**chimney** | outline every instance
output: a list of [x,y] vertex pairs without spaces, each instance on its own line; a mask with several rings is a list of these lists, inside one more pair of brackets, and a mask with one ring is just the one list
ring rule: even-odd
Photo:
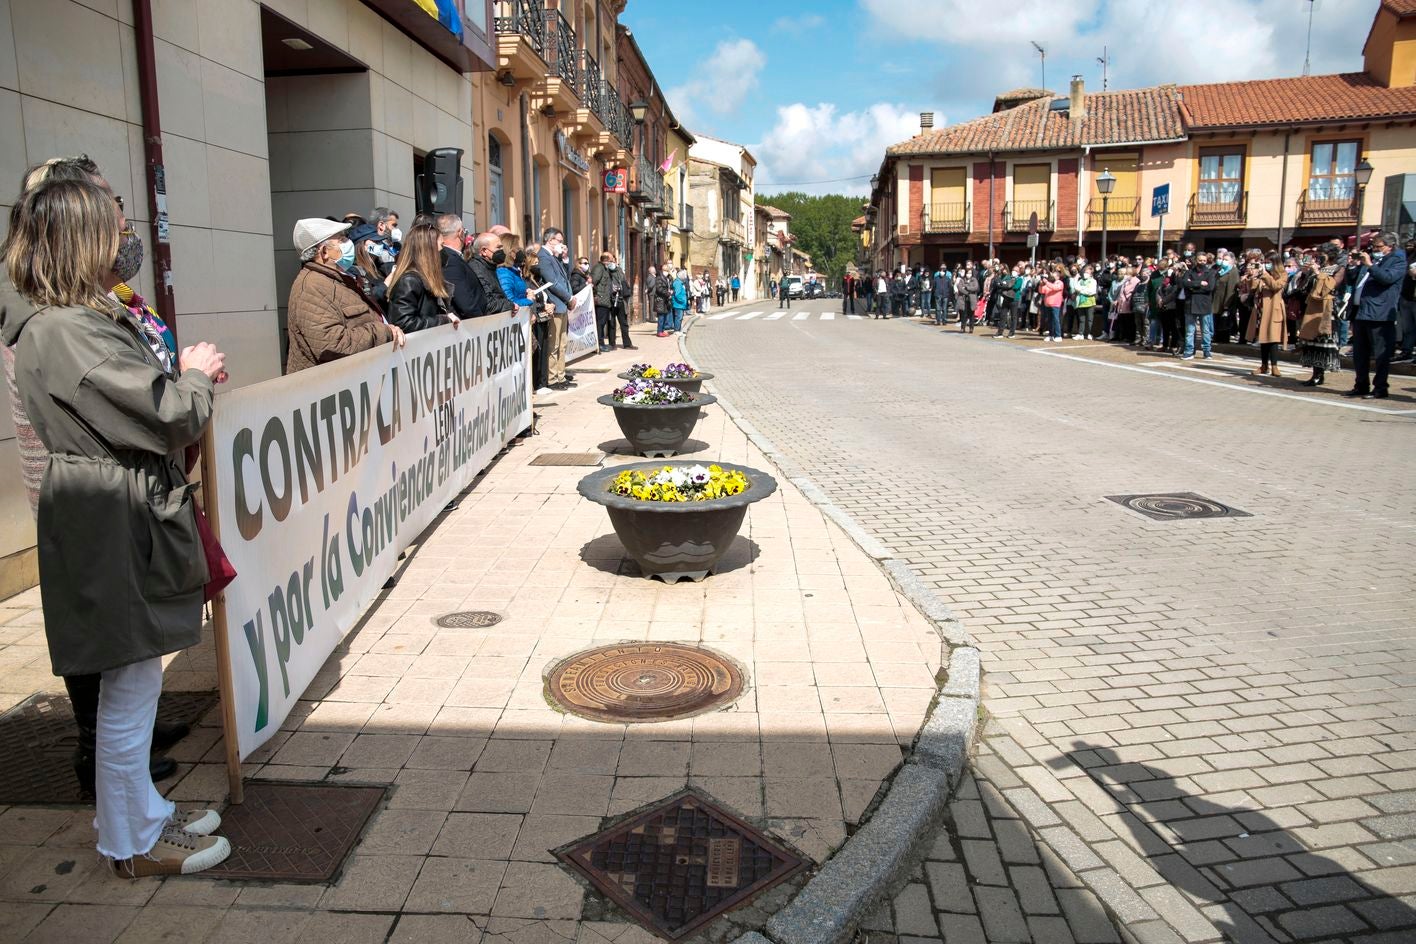
[[934,125],[934,113],[931,111],[920,112],[920,133],[925,134],[930,132]]
[[1069,115],[1073,123],[1081,123],[1087,116],[1084,81],[1082,74],[1072,75],[1070,87]]

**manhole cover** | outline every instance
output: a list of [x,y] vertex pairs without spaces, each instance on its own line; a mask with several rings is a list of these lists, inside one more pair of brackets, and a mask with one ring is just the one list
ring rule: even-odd
[[[0,756],[6,760],[0,767],[0,804],[89,805],[93,797],[81,794],[73,772],[72,761],[77,739],[71,704],[66,696],[40,692],[0,715]],[[164,692],[159,702],[158,718],[166,722],[194,725],[218,702],[215,692]]]
[[1203,497],[1194,493],[1164,493],[1120,496],[1105,496],[1110,500],[1155,520],[1168,521],[1189,519],[1231,517],[1250,517],[1250,514]]
[[499,614],[489,611],[460,611],[443,615],[435,620],[437,626],[444,628],[485,628],[498,624],[504,618]]
[[673,720],[707,712],[735,700],[743,691],[744,679],[739,669],[725,656],[705,648],[667,643],[637,643],[601,647],[581,652],[554,666],[547,681],[550,697],[569,712],[586,718],[613,723],[651,722]]
[[558,858],[588,878],[592,884],[652,932],[672,940],[687,935],[806,867],[805,861],[690,788],[626,822],[556,852]]
[[589,453],[541,453],[528,464],[534,466],[598,466],[604,458],[604,452],[591,452]]
[[385,788],[373,786],[346,786],[250,781],[245,784],[243,804],[229,807],[223,814],[221,832],[231,842],[232,852],[227,860],[207,873],[218,878],[315,883],[330,882],[359,837],[364,825],[384,798]]

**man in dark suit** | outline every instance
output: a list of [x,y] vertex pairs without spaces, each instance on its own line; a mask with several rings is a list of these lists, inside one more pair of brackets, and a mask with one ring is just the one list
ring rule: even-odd
[[467,262],[467,268],[482,291],[486,300],[484,314],[494,314],[514,310],[516,306],[506,295],[501,286],[495,269],[507,259],[498,234],[487,232],[477,236],[472,245],[472,256]]
[[543,233],[542,246],[538,253],[540,275],[547,288],[548,301],[555,307],[549,327],[548,337],[549,355],[549,385],[553,388],[564,389],[571,385],[566,374],[565,347],[568,331],[568,311],[573,299],[568,268],[564,260],[565,240],[563,232],[556,228],[548,228]]
[[1184,331],[1181,355],[1184,360],[1195,359],[1195,331],[1198,326],[1201,330],[1203,356],[1208,359],[1212,356],[1213,322],[1212,306],[1216,282],[1216,271],[1210,267],[1207,254],[1202,253],[1193,258],[1192,263],[1182,264],[1181,285],[1186,297],[1182,303]]
[[440,252],[444,278],[450,293],[450,303],[456,315],[462,319],[488,314],[488,300],[481,284],[470,269],[461,252],[465,239],[465,227],[457,214],[444,214],[437,217],[436,222],[439,234]]
[[[1357,265],[1348,311],[1352,313],[1355,386],[1346,396],[1368,399],[1384,399],[1388,397],[1388,373],[1395,345],[1396,319],[1400,290],[1407,268],[1406,258],[1394,233],[1383,233],[1373,238],[1369,252],[1353,252],[1353,258]],[[1375,376],[1368,379],[1375,359]]]

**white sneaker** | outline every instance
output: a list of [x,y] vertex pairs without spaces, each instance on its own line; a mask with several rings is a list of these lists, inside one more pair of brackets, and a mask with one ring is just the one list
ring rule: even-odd
[[203,871],[219,864],[230,855],[231,847],[227,838],[216,836],[193,836],[176,828],[170,827],[164,830],[159,840],[146,855],[111,862],[114,872],[122,877],[136,878],[164,875],[191,874]]
[[1089,341],[1094,340],[1094,339],[1093,335],[1089,334],[1087,334],[1085,338],[1085,339]]
[[1074,334],[1072,337],[1073,340],[1082,340],[1084,339],[1082,335],[1078,334]]
[[208,836],[221,826],[221,817],[215,810],[205,809],[192,810],[175,812],[169,821],[169,826],[174,827],[191,836]]
[[554,391],[548,387],[541,387],[534,391],[535,395],[540,396],[544,396],[552,394]]

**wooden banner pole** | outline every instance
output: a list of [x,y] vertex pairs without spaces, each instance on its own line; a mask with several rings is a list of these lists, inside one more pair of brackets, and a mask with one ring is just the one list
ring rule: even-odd
[[[237,732],[236,703],[230,653],[225,596],[224,591],[215,596],[211,602],[223,736],[228,774],[230,801],[233,805],[240,805],[244,799]],[[202,437],[201,450],[202,492],[204,509],[212,532],[218,541],[222,534],[216,483],[215,448],[211,424],[208,425]]]

